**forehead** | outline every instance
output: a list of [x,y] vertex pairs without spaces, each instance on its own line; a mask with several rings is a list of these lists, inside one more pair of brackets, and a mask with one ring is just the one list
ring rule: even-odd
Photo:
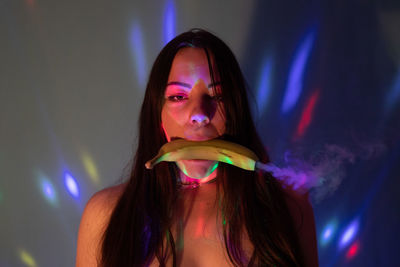
[[[172,63],[169,75],[168,81],[178,81],[185,82],[191,84],[195,84],[200,78],[207,84],[211,82],[209,64],[205,50],[201,48],[190,48],[184,48],[179,50],[174,59]],[[214,72],[214,79],[217,79],[214,63],[212,67]],[[210,53],[209,55],[211,63],[213,63],[213,57]]]

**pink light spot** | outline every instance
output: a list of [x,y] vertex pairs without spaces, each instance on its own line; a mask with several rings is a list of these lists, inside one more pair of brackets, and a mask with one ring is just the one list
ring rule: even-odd
[[346,258],[349,259],[351,259],[358,254],[360,247],[360,243],[361,242],[357,241],[355,242],[354,242],[348,250],[346,254]]
[[313,116],[314,109],[320,94],[319,90],[316,90],[311,96],[307,102],[307,103],[302,113],[300,121],[297,128],[296,135],[295,137],[298,138],[304,135],[305,132],[309,126],[312,120]]
[[33,0],[26,0],[27,4],[32,7],[34,6],[34,2],[36,1]]
[[205,221],[203,216],[199,217],[197,222],[195,234],[195,237],[198,238],[202,236],[205,224]]

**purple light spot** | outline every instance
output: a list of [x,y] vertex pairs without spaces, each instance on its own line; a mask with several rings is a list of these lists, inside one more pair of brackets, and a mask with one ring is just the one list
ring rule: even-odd
[[339,247],[339,248],[343,248],[347,246],[354,238],[357,234],[359,229],[359,223],[358,219],[356,220],[355,220],[347,227],[342,236],[340,240]]
[[164,28],[163,27],[164,37],[164,45],[174,38],[175,34],[175,16],[176,18],[175,11],[175,6],[173,0],[167,0],[164,12],[164,24],[163,22]]
[[55,189],[52,183],[44,174],[40,173],[39,174],[39,185],[41,192],[42,190],[43,195],[48,202],[53,206],[57,204],[57,194]]
[[43,190],[46,195],[48,198],[53,199],[54,197],[54,191],[51,185],[52,184],[49,184],[47,183],[43,185]]
[[272,76],[272,59],[273,58],[269,57],[264,60],[259,79],[258,84],[258,90],[257,99],[259,110],[261,114],[265,111],[266,105],[268,102],[269,96],[271,92],[272,82],[271,84]]
[[69,193],[74,197],[76,198],[79,197],[79,190],[78,185],[75,179],[68,173],[66,173],[65,176],[65,184]]
[[386,113],[388,113],[393,110],[393,109],[396,105],[396,101],[397,103],[400,99],[400,66],[399,69],[394,80],[391,88],[386,97],[385,109]]
[[141,88],[144,90],[145,84],[147,66],[146,64],[144,44],[143,39],[142,32],[140,26],[136,23],[134,23],[131,29],[130,36],[130,46],[133,59],[135,63],[135,67],[137,75],[138,82]]
[[306,64],[311,53],[312,46],[315,39],[315,31],[311,31],[306,37],[300,46],[297,52],[291,68],[290,70],[288,82],[282,106],[281,113],[286,113],[290,111],[296,104],[298,100],[302,90],[303,82]]

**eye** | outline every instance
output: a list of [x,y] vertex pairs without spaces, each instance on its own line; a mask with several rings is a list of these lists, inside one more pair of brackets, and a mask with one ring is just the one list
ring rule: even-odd
[[185,95],[171,95],[167,97],[168,101],[175,102],[180,102],[187,99],[187,96]]

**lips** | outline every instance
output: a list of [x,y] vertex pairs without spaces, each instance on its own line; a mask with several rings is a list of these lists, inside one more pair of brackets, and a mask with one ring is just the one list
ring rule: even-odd
[[207,136],[191,136],[186,138],[178,137],[171,137],[171,141],[177,140],[180,139],[185,139],[189,141],[205,141],[213,139],[219,137],[217,136],[213,137]]

